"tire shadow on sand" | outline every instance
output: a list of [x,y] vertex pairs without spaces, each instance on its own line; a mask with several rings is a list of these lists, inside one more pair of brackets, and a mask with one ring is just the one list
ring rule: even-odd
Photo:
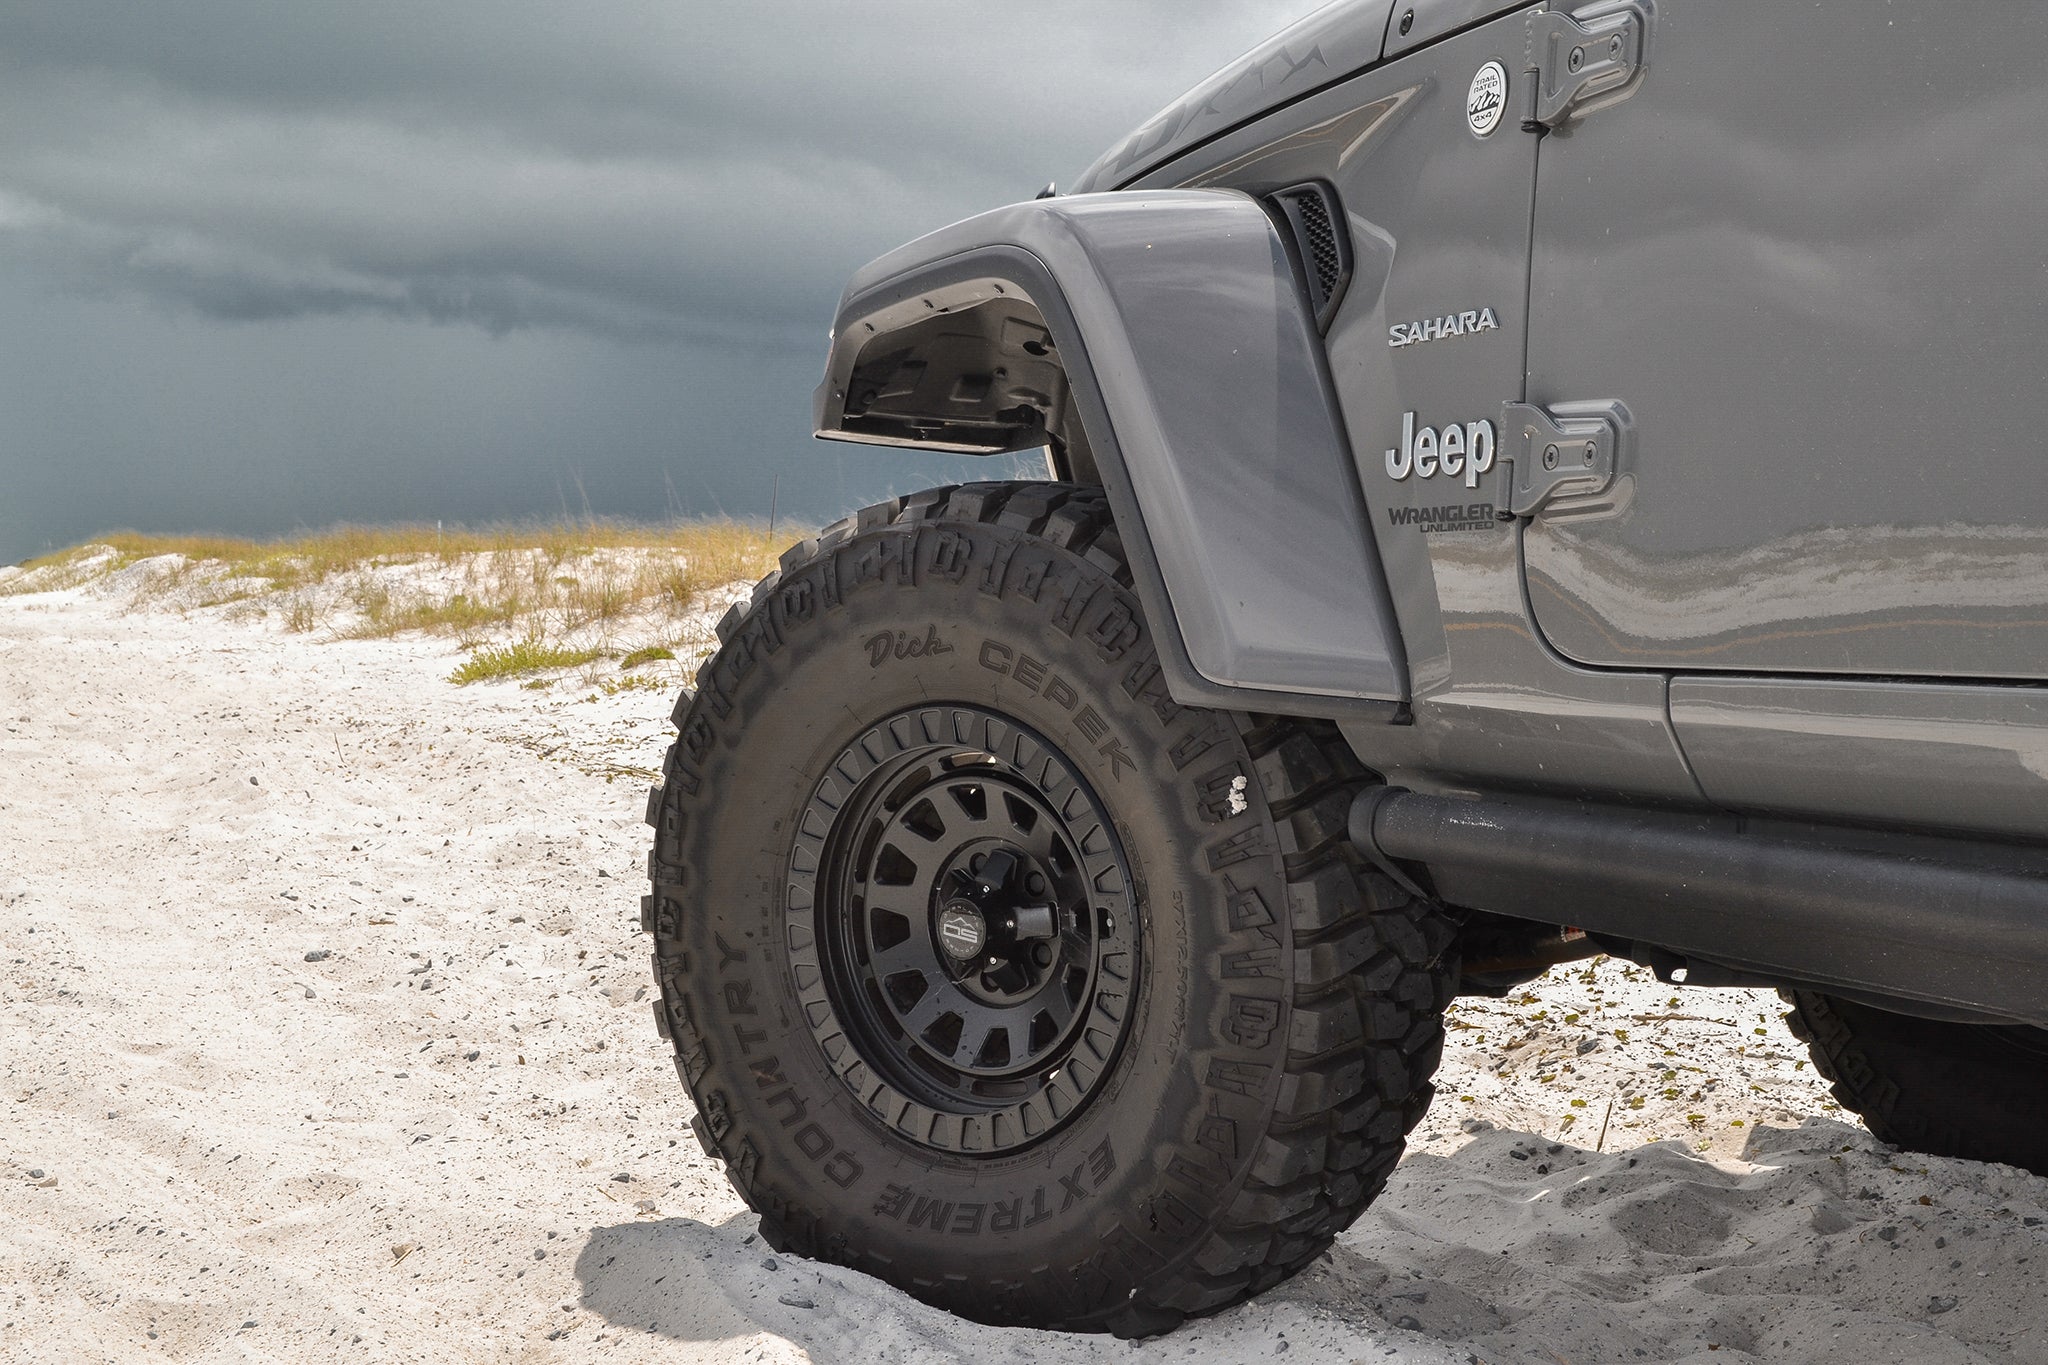
[[1467,1353],[1392,1331],[1375,1319],[1337,1320],[1306,1305],[1267,1298],[1197,1322],[1150,1342],[1126,1343],[1111,1337],[984,1326],[929,1307],[865,1274],[773,1252],[757,1237],[755,1216],[744,1212],[717,1226],[680,1216],[592,1228],[575,1264],[583,1309],[620,1330],[700,1343],[782,1337],[817,1362],[888,1361],[1015,1361],[1031,1365],[1092,1361],[1172,1361],[1179,1365],[1235,1365],[1299,1347],[1292,1359],[1349,1361],[1364,1352],[1404,1365],[1467,1365]]
[[829,1294],[822,1288],[827,1267],[771,1251],[758,1237],[756,1217],[744,1212],[717,1226],[682,1216],[593,1227],[574,1265],[584,1308],[620,1326],[686,1341],[715,1341],[753,1336],[765,1331],[799,1339]]

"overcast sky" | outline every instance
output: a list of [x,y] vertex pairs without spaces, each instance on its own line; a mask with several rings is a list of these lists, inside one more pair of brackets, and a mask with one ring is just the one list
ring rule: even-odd
[[1312,0],[1132,0],[1014,4],[812,0],[365,0],[280,4],[273,0],[8,0],[0,16],[0,563],[116,528],[273,533],[345,520],[492,520],[595,512],[631,516],[764,511],[777,473],[785,511],[812,519],[942,479],[959,463],[810,440],[807,419],[833,306],[851,270],[906,238],[1074,177],[1100,150],[1230,57],[1316,7]]

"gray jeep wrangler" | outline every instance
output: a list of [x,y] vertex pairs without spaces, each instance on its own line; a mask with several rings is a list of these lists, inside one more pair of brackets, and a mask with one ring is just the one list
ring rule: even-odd
[[1505,6],[1494,0],[1340,0],[1214,76],[1101,157],[1076,187],[940,229],[861,270],[841,303],[815,419],[821,437],[976,454],[1045,450],[1049,479],[946,487],[867,509],[801,544],[722,625],[649,806],[657,1020],[699,1111],[694,1127],[781,1249],[857,1267],[978,1320],[1142,1335],[1245,1299],[1304,1267],[1378,1194],[1427,1102],[1453,995],[1500,992],[1596,951],[1643,962],[1674,983],[1780,987],[1835,1092],[1887,1142],[2048,1170],[2048,507],[2041,377],[2048,346],[2047,7],[1689,0]]

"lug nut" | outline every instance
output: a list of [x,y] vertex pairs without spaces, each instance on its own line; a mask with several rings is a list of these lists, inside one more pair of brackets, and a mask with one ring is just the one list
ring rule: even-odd
[[1623,38],[1618,34],[1610,38],[1609,51],[1611,56],[1619,57],[1623,49]]
[[1550,445],[1545,448],[1543,456],[1543,464],[1546,469],[1555,469],[1558,463],[1559,453],[1557,446]]
[[1595,447],[1591,442],[1584,447],[1583,463],[1590,465],[1594,463],[1595,455]]
[[1586,55],[1584,47],[1575,47],[1570,54],[1568,62],[1568,67],[1571,72],[1579,72],[1584,66]]
[[1049,944],[1041,942],[1034,946],[1033,957],[1036,964],[1041,967],[1049,966],[1053,959],[1053,950]]

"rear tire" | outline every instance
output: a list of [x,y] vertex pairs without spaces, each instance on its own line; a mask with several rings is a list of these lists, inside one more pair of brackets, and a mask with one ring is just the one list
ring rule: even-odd
[[2048,1175],[2048,1030],[2016,1025],[1978,1025],[1919,1019],[1813,991],[1786,991],[1784,997],[1793,1007],[1786,1020],[1795,1035],[1808,1044],[1814,1063],[1842,1105],[1859,1115],[1875,1136],[1896,1146],[1934,1155],[2001,1162]]
[[799,546],[720,627],[721,646],[677,708],[678,735],[648,809],[656,834],[642,924],[655,936],[656,1018],[699,1111],[694,1126],[778,1249],[856,1267],[961,1315],[987,1322],[1147,1336],[1239,1301],[1302,1269],[1378,1194],[1429,1100],[1452,983],[1450,919],[1362,864],[1344,835],[1351,798],[1370,780],[1330,724],[1183,708],[1169,698],[1101,490],[1055,484],[982,484],[934,491],[865,510]]

